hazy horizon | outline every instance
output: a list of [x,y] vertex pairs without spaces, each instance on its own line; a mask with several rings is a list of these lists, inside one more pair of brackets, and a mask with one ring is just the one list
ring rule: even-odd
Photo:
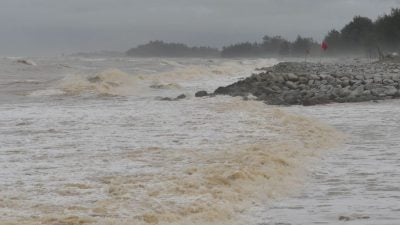
[[336,1],[302,0],[295,1],[283,0],[258,0],[240,1],[232,0],[210,1],[177,0],[169,1],[167,5],[163,1],[125,0],[116,0],[112,1],[102,0],[72,0],[63,2],[47,0],[23,0],[17,1],[3,0],[0,9],[0,23],[3,30],[2,37],[0,41],[1,55],[50,55],[69,54],[77,52],[89,52],[102,50],[119,51],[125,51],[137,45],[146,43],[151,40],[163,40],[169,42],[180,42],[192,46],[207,46],[221,48],[222,46],[244,41],[260,41],[264,35],[280,35],[292,41],[297,35],[313,38],[320,42],[327,32],[332,29],[340,29],[356,15],[366,16],[372,19],[389,12],[391,8],[400,6],[400,0],[342,0]]

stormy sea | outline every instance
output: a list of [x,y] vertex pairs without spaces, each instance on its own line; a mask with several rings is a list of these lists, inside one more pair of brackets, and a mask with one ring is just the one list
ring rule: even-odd
[[249,98],[222,96],[195,98],[194,93],[200,90],[212,92],[220,86],[235,82],[251,75],[257,68],[272,66],[279,62],[275,59],[210,59],[102,58],[66,57],[25,59],[14,57],[0,58],[0,224],[15,225],[35,224],[52,225],[112,224],[141,225],[149,224],[282,225],[310,224],[395,225],[400,221],[400,151],[400,131],[400,100],[357,103],[337,103],[314,106],[272,106]]

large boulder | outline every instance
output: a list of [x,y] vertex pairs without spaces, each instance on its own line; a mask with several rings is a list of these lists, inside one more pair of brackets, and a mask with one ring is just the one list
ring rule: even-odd
[[195,97],[203,97],[208,96],[208,95],[207,91],[202,90],[204,91],[199,91],[195,93]]

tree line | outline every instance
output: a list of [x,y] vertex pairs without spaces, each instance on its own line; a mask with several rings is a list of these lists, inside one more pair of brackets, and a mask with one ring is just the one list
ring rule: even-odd
[[[215,48],[207,47],[189,47],[186,45],[178,43],[166,43],[162,41],[152,41],[147,44],[138,46],[127,51],[127,56],[150,57],[216,57],[220,56],[225,57],[267,57],[271,56],[275,57],[280,56],[285,57],[289,56],[298,57],[303,57],[309,55],[318,57],[321,53],[321,44],[311,38],[301,37],[299,34],[294,41],[289,41],[280,36],[271,36],[265,35],[260,42],[243,42],[223,47],[221,51]],[[381,56],[385,53],[400,51],[400,8],[394,8],[390,13],[379,17],[374,21],[366,17],[357,16],[340,30],[330,30],[323,40],[329,46],[324,55],[334,55],[347,54],[375,56]]]
[[374,21],[366,17],[358,16],[354,17],[352,21],[345,25],[340,31],[336,30],[331,30],[326,36],[324,40],[329,44],[329,54],[349,54],[353,53],[358,54],[380,55],[384,52],[398,52],[400,49],[400,8],[391,9],[391,13],[379,17]]
[[166,43],[162,41],[151,41],[144,45],[140,45],[127,51],[126,53],[128,56],[141,57],[215,57],[220,55],[220,51],[218,49],[209,47],[188,47],[187,45],[179,43]]
[[275,36],[271,37],[266,35],[261,43],[252,43],[248,42],[240,43],[228,46],[223,48],[221,52],[221,57],[253,57],[276,56],[291,56],[302,57],[306,55],[312,54],[316,54],[319,48],[319,44],[311,38],[304,38],[299,35],[295,41],[291,42],[287,40],[280,36]]
[[262,43],[250,43],[248,42],[235,44],[227,47],[223,47],[222,51],[215,48],[207,47],[188,47],[187,45],[179,43],[168,43],[161,41],[150,41],[149,43],[129,49],[126,53],[128,56],[137,57],[220,57],[263,57],[280,55],[283,56],[302,56],[315,52],[319,49],[319,44],[310,38],[304,38],[299,35],[294,42],[290,42],[279,36],[270,37],[265,35]]

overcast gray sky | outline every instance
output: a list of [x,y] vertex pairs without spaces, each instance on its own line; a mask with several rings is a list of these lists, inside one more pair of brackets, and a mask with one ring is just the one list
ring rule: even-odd
[[400,7],[400,0],[0,0],[0,55],[43,55],[69,53],[80,51],[113,50],[124,51],[138,44],[143,44],[150,40],[161,40],[185,43],[189,45],[207,45],[217,47],[242,41],[259,41],[264,34],[275,35],[281,35],[289,39],[294,39],[297,34],[312,37],[319,41],[323,38],[327,31],[334,28],[339,29],[357,15],[367,16],[374,19],[378,16],[388,12],[394,7]]

